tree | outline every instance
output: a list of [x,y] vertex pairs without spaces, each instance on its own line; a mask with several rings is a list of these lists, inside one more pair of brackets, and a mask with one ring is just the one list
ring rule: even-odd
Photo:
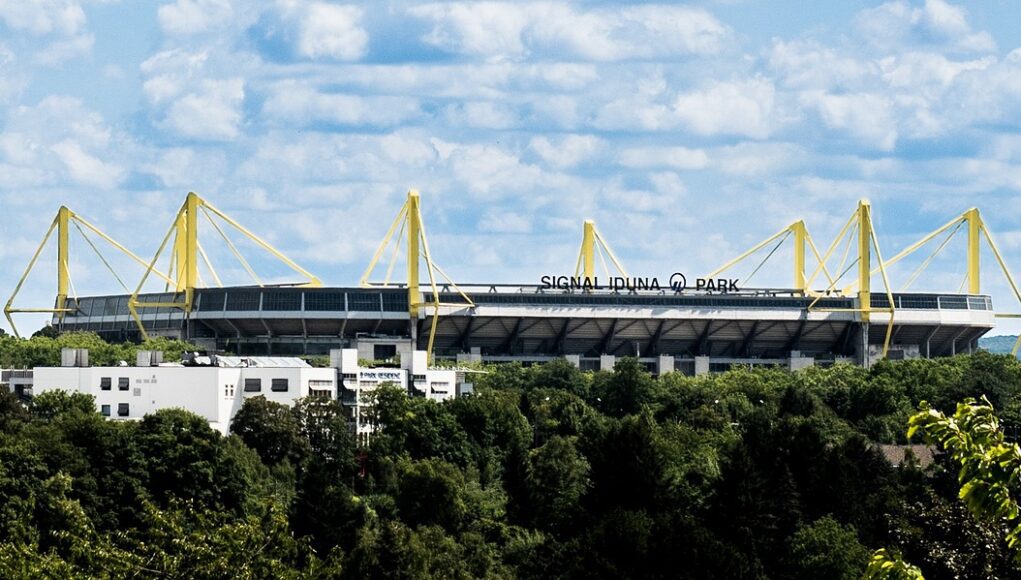
[[32,334],[32,338],[44,337],[45,338],[56,338],[60,334],[56,327],[48,323],[47,324]]
[[837,580],[858,580],[864,571],[869,552],[859,541],[854,527],[842,525],[830,516],[825,516],[809,525],[801,528],[791,537],[790,548],[790,563],[789,570],[792,578],[807,579],[823,578]]
[[144,417],[139,424],[137,431],[137,442],[140,452],[146,461],[147,487],[159,504],[166,506],[175,498],[197,500],[203,506],[216,507],[217,471],[220,442],[220,435],[210,427],[206,419],[181,409],[163,409]]
[[309,440],[302,434],[302,426],[296,413],[289,406],[271,401],[261,396],[247,398],[231,422],[231,432],[236,435],[249,447],[255,450],[267,465],[276,465],[286,460],[296,466],[302,465],[310,450]]
[[642,405],[648,404],[654,400],[656,383],[648,372],[635,357],[626,357],[617,361],[612,373],[605,375],[600,375],[597,384],[592,387],[597,396],[597,406],[609,415],[617,417],[638,413]]
[[528,486],[533,526],[541,528],[554,528],[570,523],[581,509],[581,500],[592,484],[590,478],[591,467],[586,458],[579,453],[570,437],[553,436],[542,447],[533,450],[529,453],[526,479]]
[[1019,512],[1017,493],[1013,488],[1021,477],[1021,447],[1016,443],[1007,443],[999,426],[999,422],[988,399],[984,395],[980,402],[970,398],[958,404],[954,415],[950,417],[923,402],[920,411],[909,419],[908,438],[920,434],[928,444],[939,445],[959,468],[958,479],[961,486],[959,496],[972,514],[981,519],[1001,523],[1009,528],[1006,537],[1007,545],[1015,551],[1015,558],[1021,563],[1021,553],[1018,549],[1021,538],[1021,524],[1017,523]]
[[459,528],[466,513],[465,498],[465,483],[462,474],[458,468],[439,459],[431,458],[412,462],[404,461],[399,466],[400,471],[398,489],[395,495],[396,503],[401,519],[411,525],[438,525],[449,531],[455,531]]

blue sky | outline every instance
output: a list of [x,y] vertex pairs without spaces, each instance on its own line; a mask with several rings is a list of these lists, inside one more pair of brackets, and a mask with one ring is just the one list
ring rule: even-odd
[[[884,254],[892,253],[971,206],[980,206],[1010,265],[1021,271],[1021,45],[1011,2],[761,2],[736,0],[685,4],[586,2],[370,2],[199,0],[164,1],[0,0],[0,292],[6,298],[56,210],[64,203],[146,258],[151,257],[185,194],[194,189],[330,284],[354,285],[410,187],[420,189],[433,252],[439,264],[459,282],[536,282],[542,274],[572,273],[583,219],[592,218],[632,274],[665,277],[675,270],[702,274],[794,220],[804,217],[819,244],[827,244],[862,197],[871,200]],[[79,295],[119,290],[84,242],[74,241],[72,276]],[[951,244],[914,288],[955,292],[964,276],[963,243]],[[19,306],[46,306],[54,293],[53,251],[48,252],[18,300]],[[249,281],[212,230],[202,237],[225,282]],[[984,285],[1001,311],[1019,311],[987,252]],[[781,250],[752,285],[789,286],[790,269]],[[291,280],[287,271],[249,246],[244,251],[267,280]],[[140,278],[139,268],[109,255],[130,287]],[[907,279],[913,263],[894,271],[895,289]],[[40,327],[39,317],[24,316],[22,330]]]

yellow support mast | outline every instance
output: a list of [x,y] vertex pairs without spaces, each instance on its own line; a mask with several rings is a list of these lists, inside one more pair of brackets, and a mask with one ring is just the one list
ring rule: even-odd
[[[818,294],[808,308],[809,311],[832,312],[853,312],[858,314],[859,320],[863,323],[862,360],[868,365],[868,343],[867,338],[868,328],[873,312],[884,312],[889,314],[882,354],[883,359],[887,356],[892,338],[895,312],[895,303],[886,270],[887,262],[883,261],[878,240],[874,229],[870,202],[861,199],[855,211],[820,260],[820,265],[808,280],[809,286],[821,270],[823,270],[836,249],[846,240],[847,250],[836,270],[837,274],[823,293]],[[851,285],[858,287],[858,307],[850,309],[838,308],[815,308],[815,304],[824,296],[834,294],[845,295],[850,291],[845,288],[843,292],[837,292],[836,286],[845,274],[856,265],[858,272],[857,280]],[[871,277],[877,270],[881,275],[888,303],[888,307],[873,307],[872,302]],[[858,257],[849,265],[844,268],[851,246],[856,246]],[[871,269],[873,249],[878,263],[876,270]]]
[[983,228],[982,220],[978,208],[972,208],[962,214],[968,225],[968,240],[967,265],[969,288],[969,293],[974,294],[981,294],[980,268],[980,252],[981,232]]
[[[416,342],[417,324],[421,316],[423,306],[431,306],[433,310],[427,347],[428,359],[432,361],[434,344],[440,307],[474,307],[473,301],[433,262],[430,252],[421,211],[420,194],[415,190],[410,190],[404,203],[370,261],[360,280],[360,287],[389,287],[391,276],[407,231],[407,277],[406,286],[408,291],[410,332]],[[437,275],[442,276],[464,300],[462,304],[445,303],[441,302],[439,288],[437,284]],[[393,252],[385,278],[382,283],[374,283],[369,280],[377,264],[393,241]],[[429,280],[431,299],[427,301],[423,296],[420,287],[420,266],[419,261],[424,259]]]
[[616,256],[600,234],[593,220],[585,220],[583,227],[583,234],[574,276],[581,276],[584,282],[596,285],[597,275],[595,264],[597,254],[608,277],[613,276],[606,260],[607,256],[620,276],[627,277],[627,273]]
[[871,210],[870,204],[863,199],[859,204],[857,209],[859,258],[858,262],[859,278],[859,289],[858,294],[861,311],[861,321],[867,324],[870,320],[871,306],[871,286],[870,282],[871,276],[871,241],[872,233]]
[[[962,228],[967,227],[966,269],[968,290],[970,294],[981,294],[981,245],[984,238],[1016,299],[1021,303],[1021,292],[1013,276],[1002,257],[1001,253],[977,208],[971,208],[964,212],[909,246],[877,267],[871,270],[872,275],[901,261],[944,233],[950,232],[914,271],[904,286],[905,291],[941,252]],[[1021,313],[996,313],[997,318],[1021,318]],[[1021,347],[1021,336],[1011,352],[1016,356]],[[856,281],[844,289],[845,293],[855,286]]]
[[[199,241],[199,213],[203,215],[221,237],[258,286],[264,286],[251,266],[219,225],[212,218],[216,216],[307,280],[299,287],[318,287],[322,285],[318,278],[298,265],[272,246],[245,228],[194,192],[189,192],[170,227],[129,300],[128,307],[143,337],[149,338],[138,312],[140,308],[178,308],[189,314],[194,305],[194,292],[201,284],[198,266],[200,259],[204,260],[214,280],[218,281],[219,277],[210,263]],[[150,274],[156,272],[155,267],[172,236],[174,238],[171,262],[174,266],[174,279],[165,278],[176,295],[183,295],[182,299],[169,302],[140,302],[139,296]]]
[[[68,299],[73,288],[70,272],[70,239],[71,227],[76,228],[87,243],[118,282],[124,285],[120,278],[107,260],[88,236],[86,230],[90,231],[138,264],[147,266],[145,261],[70,209],[65,206],[61,206],[36,250],[4,308],[4,314],[15,335],[20,337],[12,316],[16,313],[54,313],[60,321],[68,312],[74,312],[76,308],[68,308]],[[14,302],[42,252],[55,231],[57,242],[57,289],[54,308],[15,308]],[[155,274],[161,278],[170,281],[169,277],[162,273],[154,270]]]
[[793,236],[793,289],[802,294],[809,294],[810,281],[806,276],[806,248],[811,251],[821,270],[831,283],[833,280],[803,220],[798,220],[785,227],[754,246],[740,255],[705,276],[708,280],[714,278],[763,249],[772,243],[777,242],[767,255],[752,272],[748,279],[755,275],[776,251],[789,237]]

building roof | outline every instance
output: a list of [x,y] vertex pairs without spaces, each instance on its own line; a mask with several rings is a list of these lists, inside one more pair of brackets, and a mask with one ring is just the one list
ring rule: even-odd
[[217,366],[230,368],[247,367],[274,368],[312,368],[307,362],[297,357],[246,356],[228,356],[216,355],[216,359]]

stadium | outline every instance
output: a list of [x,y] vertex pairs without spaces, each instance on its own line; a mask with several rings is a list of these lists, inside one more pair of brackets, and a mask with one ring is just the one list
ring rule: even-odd
[[[969,210],[884,262],[879,252],[868,202],[861,202],[833,243],[820,252],[803,221],[796,222],[705,277],[658,278],[655,284],[612,284],[612,278],[631,279],[591,222],[586,222],[572,283],[558,283],[556,274],[544,277],[542,284],[456,283],[445,276],[430,255],[417,193],[412,191],[357,286],[324,287],[319,280],[195,194],[189,194],[152,260],[142,260],[66,208],[61,208],[39,250],[55,232],[58,246],[58,286],[53,307],[30,309],[14,306],[20,283],[4,309],[9,321],[18,312],[48,312],[57,331],[92,331],[109,340],[139,340],[149,336],[180,338],[212,351],[251,355],[321,355],[338,348],[357,348],[364,358],[384,359],[413,350],[428,350],[436,360],[534,363],[564,356],[583,369],[612,368],[615,357],[636,356],[652,371],[700,374],[740,365],[771,365],[790,368],[848,362],[868,365],[884,357],[893,359],[943,356],[975,350],[979,338],[994,328],[998,315],[990,297],[980,291],[979,246],[987,242],[1016,296],[1021,296],[977,209]],[[199,243],[199,215],[221,219],[289,266],[303,279],[296,284],[200,287],[199,265],[211,267]],[[71,227],[81,224],[147,268],[134,293],[74,297],[69,295],[67,238]],[[960,229],[967,235],[967,292],[917,293],[891,291],[886,269],[905,257],[942,239],[935,256]],[[734,283],[710,285],[738,263],[787,241],[793,241],[793,282],[790,288],[744,288]],[[384,282],[369,281],[382,256],[393,253]],[[400,254],[408,275],[400,282],[389,281]],[[148,278],[166,282],[166,292],[142,292]],[[155,265],[169,254],[168,274],[161,273]],[[597,260],[607,267],[606,278],[595,272]],[[39,256],[38,251],[25,271],[27,277]],[[808,269],[806,255],[818,264]],[[250,270],[239,251],[236,257]]]

